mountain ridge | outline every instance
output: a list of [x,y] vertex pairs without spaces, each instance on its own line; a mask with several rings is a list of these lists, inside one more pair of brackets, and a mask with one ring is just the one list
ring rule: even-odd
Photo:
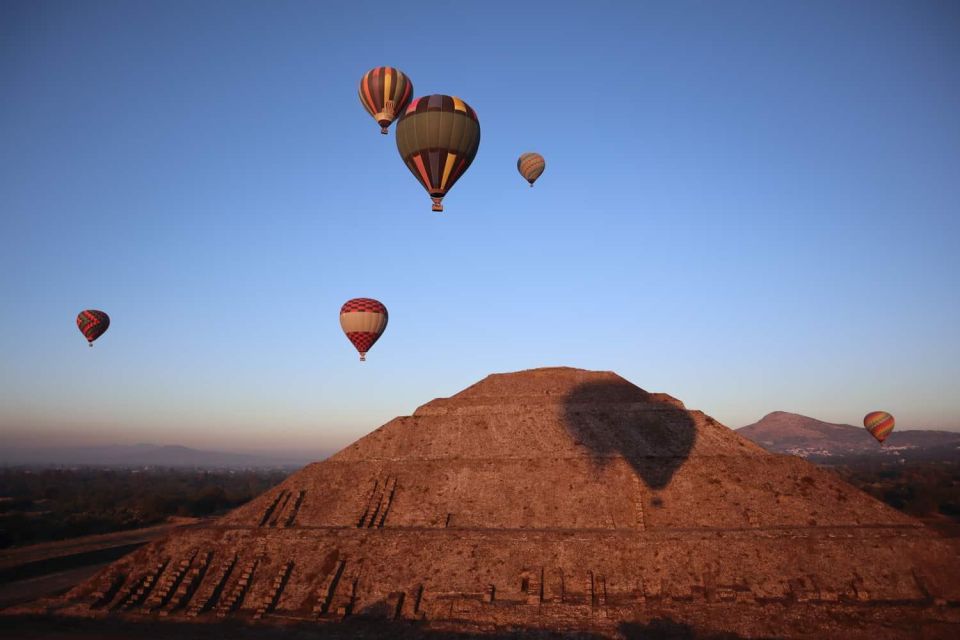
[[768,414],[755,423],[739,428],[736,432],[772,452],[794,455],[819,461],[857,456],[868,456],[886,457],[907,455],[925,457],[960,457],[960,433],[948,431],[917,429],[907,429],[895,430],[881,446],[864,428],[852,425],[826,422],[811,417],[784,411],[775,411]]
[[241,453],[199,449],[178,445],[162,445],[139,443],[132,445],[111,444],[70,447],[5,447],[0,453],[0,464],[10,466],[94,466],[117,467],[151,466],[170,467],[254,467],[303,466],[315,458],[306,456],[300,457],[278,454]]

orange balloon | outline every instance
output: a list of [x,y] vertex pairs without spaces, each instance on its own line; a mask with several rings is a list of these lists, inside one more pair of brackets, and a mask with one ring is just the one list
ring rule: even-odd
[[872,436],[882,444],[894,429],[895,423],[894,417],[889,413],[882,411],[876,411],[868,413],[864,418],[863,421],[864,426]]
[[517,164],[518,171],[529,183],[532,188],[534,183],[542,174],[545,168],[545,160],[540,154],[533,152],[528,152],[522,154],[519,158]]
[[367,72],[360,81],[359,96],[361,103],[368,112],[380,125],[382,134],[387,134],[389,125],[405,110],[413,95],[413,85],[409,78],[401,71],[392,67],[377,67]]

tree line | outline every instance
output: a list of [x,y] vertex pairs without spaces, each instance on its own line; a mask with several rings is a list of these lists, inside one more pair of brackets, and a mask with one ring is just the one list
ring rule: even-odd
[[0,468],[0,548],[32,544],[143,527],[162,523],[172,516],[202,517],[221,513],[243,504],[282,481],[293,470],[275,469],[226,470],[168,469],[159,468],[137,469],[94,468],[42,469]]

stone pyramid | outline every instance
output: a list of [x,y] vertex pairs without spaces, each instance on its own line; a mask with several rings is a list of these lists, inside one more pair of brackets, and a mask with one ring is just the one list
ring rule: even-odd
[[960,562],[955,544],[802,459],[768,453],[726,427],[668,395],[648,393],[610,372],[549,368],[490,376],[452,397],[430,401],[409,416],[398,417],[323,462],[311,464],[259,498],[204,527],[176,534],[126,556],[46,609],[67,615],[210,621],[226,618],[278,624],[332,625],[347,617],[378,618],[394,624],[454,630],[541,629],[619,635],[665,618],[702,631],[785,637],[901,637],[903,631],[956,638],[960,589]]

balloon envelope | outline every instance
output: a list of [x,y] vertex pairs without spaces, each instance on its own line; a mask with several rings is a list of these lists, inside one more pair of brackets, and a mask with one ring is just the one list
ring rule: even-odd
[[534,183],[542,174],[545,168],[545,160],[540,154],[533,152],[528,152],[522,154],[519,158],[517,164],[518,171],[529,183],[532,188]]
[[874,411],[866,415],[863,420],[864,426],[871,434],[877,440],[882,443],[890,434],[893,430],[895,425],[894,417],[889,413],[882,411]]
[[347,301],[342,307],[340,313],[340,324],[347,337],[360,354],[360,360],[364,361],[367,352],[384,332],[388,321],[388,313],[386,307],[379,301],[369,298],[357,298]]
[[434,211],[443,211],[442,199],[469,167],[476,155],[480,141],[480,127],[476,112],[460,98],[437,94],[414,99],[398,122],[396,133],[397,147],[401,157],[408,168],[427,191],[432,199]]
[[389,125],[404,111],[413,95],[413,84],[404,73],[392,67],[377,67],[367,72],[361,79],[359,89],[359,97],[362,104],[367,111],[380,125],[382,134],[387,134]]
[[106,313],[98,310],[84,310],[78,314],[76,322],[79,329],[84,336],[88,341],[90,346],[93,347],[93,342],[106,332],[110,324],[110,318]]

